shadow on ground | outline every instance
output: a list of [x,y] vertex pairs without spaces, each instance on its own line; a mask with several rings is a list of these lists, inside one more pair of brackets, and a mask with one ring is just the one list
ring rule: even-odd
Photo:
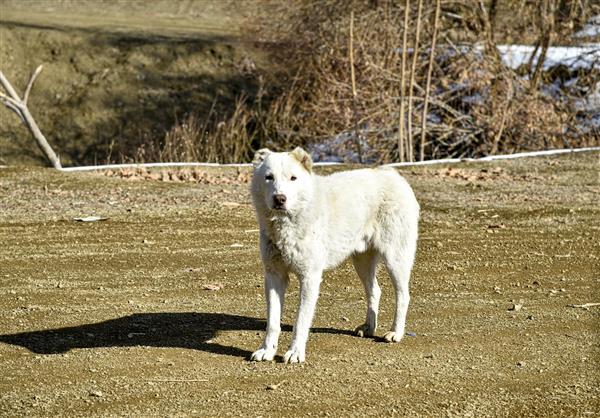
[[[221,331],[261,331],[265,329],[265,321],[250,317],[218,313],[140,313],[101,322],[76,326],[4,335],[0,335],[0,342],[21,346],[39,354],[61,354],[77,348],[121,347],[141,346],[160,347],[175,347],[199,350],[217,354],[244,357],[249,357],[252,352],[236,347],[224,346],[210,341]],[[313,328],[311,332],[352,335],[351,331],[329,328]],[[291,326],[285,324],[282,331],[292,331]]]

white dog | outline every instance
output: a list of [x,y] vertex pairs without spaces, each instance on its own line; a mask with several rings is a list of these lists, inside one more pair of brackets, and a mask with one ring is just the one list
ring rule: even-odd
[[403,337],[409,300],[409,278],[415,255],[418,232],[419,205],[409,184],[393,169],[364,169],[337,173],[324,177],[313,174],[311,158],[303,149],[297,148],[290,153],[278,153],[263,149],[257,152],[253,160],[254,169],[251,190],[260,229],[260,248],[265,271],[265,291],[267,303],[267,326],[264,341],[250,359],[258,361],[271,361],[276,354],[280,332],[280,320],[290,271],[298,276],[300,284],[300,303],[294,328],[291,346],[284,356],[284,363],[304,362],[305,348],[316,305],[323,270],[335,267],[350,256],[364,286],[367,302],[366,322],[355,329],[358,336],[373,336],[376,330],[379,302],[381,292],[375,276],[378,260],[382,258],[392,279],[396,294],[396,308],[392,329],[383,336],[387,342],[398,342]]

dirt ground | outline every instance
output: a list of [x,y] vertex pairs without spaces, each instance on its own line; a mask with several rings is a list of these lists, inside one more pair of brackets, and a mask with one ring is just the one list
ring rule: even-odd
[[[412,299],[406,328],[410,335],[397,345],[351,335],[354,327],[363,321],[365,303],[360,283],[348,262],[326,274],[304,364],[254,363],[247,360],[262,340],[265,313],[257,230],[248,192],[248,169],[216,168],[189,175],[118,173],[62,173],[42,168],[0,168],[0,415],[6,416],[526,416],[599,416],[600,306],[576,307],[600,301],[600,152],[558,157],[405,169],[400,172],[410,181],[422,206],[421,236],[411,284]],[[297,281],[293,279],[285,313],[280,355],[289,343],[298,295]],[[380,336],[391,323],[393,291],[383,269],[379,273],[383,292]],[[98,222],[76,222],[72,218],[91,215],[109,218]]]

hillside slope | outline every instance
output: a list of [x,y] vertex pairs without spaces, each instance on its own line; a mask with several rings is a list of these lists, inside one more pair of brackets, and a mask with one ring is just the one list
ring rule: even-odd
[[[60,154],[64,165],[103,162],[108,158],[117,161],[122,153],[132,154],[142,142],[160,141],[175,122],[191,112],[203,118],[213,106],[217,112],[226,112],[240,93],[245,90],[251,95],[257,88],[255,79],[242,64],[255,54],[251,44],[245,41],[242,32],[246,3],[191,1],[114,2],[78,1],[29,2],[2,0],[0,4],[0,68],[18,91],[22,92],[32,71],[41,63],[45,66],[30,96],[31,110],[49,141]],[[14,114],[2,106],[0,114],[0,163],[44,163],[28,133]]]

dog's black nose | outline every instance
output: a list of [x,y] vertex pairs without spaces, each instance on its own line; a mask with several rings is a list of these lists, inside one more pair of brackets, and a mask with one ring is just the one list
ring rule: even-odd
[[275,194],[273,197],[275,207],[283,207],[287,199],[285,195],[283,194]]

